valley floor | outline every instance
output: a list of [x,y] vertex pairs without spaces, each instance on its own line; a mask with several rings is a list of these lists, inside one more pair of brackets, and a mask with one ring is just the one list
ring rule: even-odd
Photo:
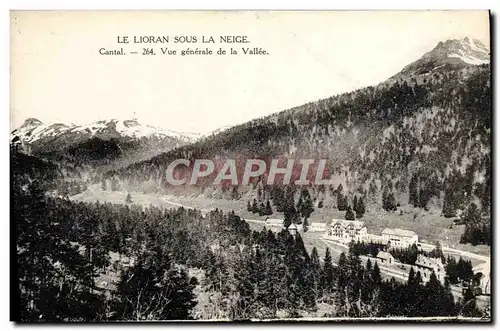
[[[444,247],[449,248],[449,253],[461,254],[465,253],[467,258],[471,259],[474,265],[483,262],[484,257],[490,257],[490,247],[483,245],[459,244],[460,235],[464,232],[464,225],[452,225],[452,219],[440,216],[440,212],[432,209],[427,211],[403,204],[396,212],[387,212],[375,204],[368,204],[366,213],[360,220],[366,222],[368,233],[379,234],[385,228],[400,228],[416,232],[421,243],[428,248],[438,242]],[[187,208],[195,208],[205,212],[218,208],[223,211],[233,211],[238,215],[246,220],[264,221],[267,217],[247,212],[247,200],[244,198],[237,200],[211,199],[199,196],[180,196],[133,192],[130,192],[133,202],[144,206],[155,205],[169,208],[183,206]],[[119,203],[124,203],[128,192],[122,191],[102,191],[98,185],[92,185],[87,191],[71,197],[72,199],[91,202],[96,201]],[[316,208],[309,219],[309,223],[316,222],[328,222],[333,218],[344,219],[345,213],[334,208],[326,206],[322,208]],[[283,218],[283,214],[276,212],[269,218]]]
[[[452,221],[435,215],[429,212],[405,210],[402,206],[403,216],[399,212],[389,213],[382,210],[369,210],[360,220],[365,221],[369,233],[379,233],[384,227],[393,227],[406,229],[414,231],[418,234],[424,250],[431,250],[435,247],[432,243],[439,241],[445,254],[461,256],[471,260],[473,266],[490,262],[490,248],[486,246],[475,246],[458,244],[458,239],[463,231],[463,226],[456,226],[452,229],[448,229]],[[150,194],[135,192],[130,192],[134,204],[138,204],[146,207],[150,205],[172,208],[180,207],[200,209],[204,213],[217,208],[224,211],[233,211],[248,222],[252,229],[258,231],[264,228],[266,216],[261,216],[247,212],[246,199],[236,200],[210,199],[199,197],[182,197],[170,195]],[[310,252],[315,246],[320,257],[324,257],[327,246],[330,250],[333,262],[337,262],[341,252],[347,252],[348,247],[323,238],[323,232],[306,231],[302,236],[306,249]],[[120,191],[103,191],[97,185],[91,187],[86,191],[70,198],[74,200],[89,202],[104,202],[124,204],[128,192]],[[407,281],[409,269],[402,266],[394,265],[392,266],[380,266],[382,276],[387,279],[394,277],[396,281]],[[317,210],[311,215],[310,222],[325,222],[332,218],[343,218],[344,213],[332,208],[325,207]],[[462,294],[460,286],[452,286],[452,293],[457,298],[461,298]],[[274,213],[270,218],[283,218],[282,213]],[[416,212],[420,214],[416,220],[410,220]],[[479,301],[489,301],[489,297],[484,297]],[[366,263],[367,257],[362,257],[362,262]]]

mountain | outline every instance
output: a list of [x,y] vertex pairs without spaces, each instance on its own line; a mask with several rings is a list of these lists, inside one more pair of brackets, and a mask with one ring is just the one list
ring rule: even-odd
[[[334,201],[340,190],[348,196],[359,194],[379,204],[391,193],[395,198],[396,202],[409,202],[417,207],[426,208],[430,203],[451,217],[474,201],[486,215],[490,212],[491,172],[491,94],[490,67],[488,63],[477,65],[469,63],[474,59],[486,61],[486,50],[481,44],[471,39],[442,41],[432,50],[387,81],[373,86],[310,103],[261,118],[236,126],[202,140],[175,149],[119,170],[107,173],[107,177],[117,178],[124,185],[139,189],[152,188],[169,190],[164,172],[171,161],[180,158],[196,159],[253,158],[328,158],[327,173],[335,178],[335,184],[327,188],[313,188],[314,198]],[[212,178],[208,177],[199,186],[209,187]],[[445,65],[429,75],[429,67]],[[252,190],[248,187],[238,187],[239,191]]]
[[[131,163],[150,158],[160,153],[194,142],[199,136],[195,134],[180,133],[174,131],[141,124],[136,120],[118,120],[114,119],[98,121],[86,125],[64,124],[60,123],[50,124],[45,124],[34,118],[29,118],[19,127],[11,132],[11,142],[22,147],[25,152],[60,162],[83,165],[91,162],[93,166],[100,165],[105,165],[109,167],[124,166]],[[118,160],[122,162],[111,166],[109,160],[114,162]]]
[[[189,133],[181,133],[165,129],[161,129],[148,125],[142,125],[136,120],[114,120],[116,119],[98,121],[87,125],[77,125],[73,124],[69,125],[59,123],[48,125],[34,118],[27,118],[23,125],[11,132],[11,138],[17,136],[23,142],[37,149],[58,149],[57,142],[61,142],[65,141],[68,144],[73,144],[94,137],[107,140],[113,138],[117,139],[124,138],[139,139],[146,138],[169,139],[177,140],[185,143],[192,142],[197,139],[197,135]],[[56,142],[56,146],[47,146],[48,142],[52,143]]]
[[458,69],[462,69],[469,66],[485,64],[490,62],[490,53],[488,48],[480,41],[476,39],[465,37],[466,38],[448,40],[444,42],[439,42],[435,48],[425,54],[418,60],[404,67],[402,71],[394,77],[398,78],[402,76],[430,74],[431,72]]

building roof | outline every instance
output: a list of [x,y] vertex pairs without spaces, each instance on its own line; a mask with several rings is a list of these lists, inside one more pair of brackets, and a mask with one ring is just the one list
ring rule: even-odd
[[416,233],[412,231],[408,230],[399,229],[395,229],[385,228],[382,232],[383,235],[394,235],[402,237],[412,237],[416,235]]
[[381,251],[377,254],[377,258],[385,260],[390,258],[391,257],[393,256],[390,253],[382,251]]
[[266,222],[267,225],[283,225],[284,221],[285,220],[279,219],[267,219]]
[[444,267],[442,263],[440,258],[433,258],[425,256],[421,254],[419,254],[415,263],[415,265],[431,269],[439,268],[442,270]]
[[340,226],[344,227],[345,228],[352,225],[356,229],[360,229],[364,227],[365,227],[365,223],[362,221],[350,221],[346,220],[332,219],[331,225],[340,224]]
[[312,227],[325,227],[326,225],[325,223],[319,222],[314,222],[309,225]]

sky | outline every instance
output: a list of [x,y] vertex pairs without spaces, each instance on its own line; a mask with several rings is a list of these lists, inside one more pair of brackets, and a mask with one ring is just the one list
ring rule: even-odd
[[[83,124],[106,119],[136,119],[141,123],[182,132],[208,133],[219,128],[237,124],[306,103],[382,82],[436,46],[439,41],[469,36],[480,40],[489,48],[489,20],[487,11],[385,11],[289,12],[140,12],[44,11],[13,11],[11,15],[11,130],[21,125],[26,118],[33,117],[45,123],[67,123]],[[210,48],[216,52],[221,47],[228,51],[231,47],[239,51],[238,55],[205,55],[173,56],[161,55],[161,47],[178,50]],[[169,36],[169,44],[118,44],[117,39],[124,36]],[[99,55],[100,48],[112,50],[122,48],[128,53],[134,51],[141,53],[143,47],[154,48],[156,55]],[[219,36],[247,36],[248,44],[220,44]],[[173,36],[197,36],[198,43],[174,44]],[[268,55],[242,55],[241,47],[266,49]],[[200,42],[202,37],[212,36],[217,43],[205,44]]]

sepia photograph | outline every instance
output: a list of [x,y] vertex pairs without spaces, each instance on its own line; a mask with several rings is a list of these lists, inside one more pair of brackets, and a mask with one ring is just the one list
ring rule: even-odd
[[432,323],[492,323],[492,133],[491,14],[488,10],[339,11],[11,10],[10,15],[10,321],[21,323],[199,322],[375,323],[379,322]]

